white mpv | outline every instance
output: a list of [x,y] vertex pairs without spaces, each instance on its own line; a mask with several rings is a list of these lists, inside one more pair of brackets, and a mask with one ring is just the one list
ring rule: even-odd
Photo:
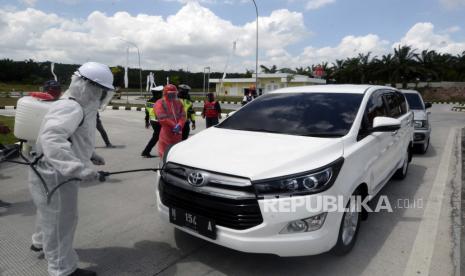
[[[263,95],[242,108],[218,125],[201,132],[187,140],[172,147],[166,152],[163,162],[164,169],[159,178],[157,190],[158,207],[161,217],[183,231],[220,245],[245,252],[276,254],[280,256],[297,256],[318,254],[331,250],[337,254],[344,254],[350,251],[355,243],[361,220],[366,217],[366,211],[350,207],[355,195],[363,198],[376,195],[393,176],[403,179],[406,175],[411,157],[413,138],[413,115],[402,92],[390,87],[359,85],[321,85],[316,86],[285,88]],[[341,208],[329,211],[325,202],[336,198]]]

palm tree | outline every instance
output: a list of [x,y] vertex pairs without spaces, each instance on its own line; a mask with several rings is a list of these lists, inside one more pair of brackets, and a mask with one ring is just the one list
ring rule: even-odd
[[345,65],[344,60],[336,59],[336,61],[332,63],[332,69],[333,73],[332,77],[336,80],[337,83],[344,83],[344,73]]
[[310,76],[311,74],[310,70],[309,72],[309,67],[304,68],[302,67],[296,67],[294,71],[295,71],[296,74],[301,75],[305,75]]
[[282,68],[277,71],[281,73],[293,74],[297,74],[295,70],[288,68]]
[[437,55],[438,55],[433,49],[432,51],[428,50],[423,50],[421,53],[416,56],[416,59],[418,63],[419,67],[418,69],[421,75],[421,79],[423,79],[427,81],[430,81],[438,78],[438,74],[435,61]]
[[395,68],[393,72],[393,76],[397,84],[400,80],[402,83],[402,87],[406,89],[408,81],[417,73],[417,66],[415,62],[417,54],[416,53],[416,49],[414,49],[410,46],[400,46],[399,44],[398,48],[394,48],[394,54]]
[[359,65],[361,70],[360,73],[361,73],[361,77],[360,81],[362,84],[366,83],[367,80],[371,74],[371,70],[370,69],[372,62],[373,59],[370,60],[371,52],[369,52],[366,54],[359,53],[358,57],[359,61]]
[[355,57],[351,58],[347,58],[344,63],[345,63],[345,69],[344,71],[346,75],[346,82],[351,83],[356,83],[354,84],[360,83],[361,78],[361,74],[360,61],[359,57]]
[[465,51],[463,51],[461,55],[457,55],[457,61],[454,67],[455,67],[455,69],[458,73],[458,80],[465,81]]
[[377,65],[374,73],[379,76],[377,78],[382,80],[394,86],[393,79],[393,72],[395,68],[395,62],[393,54],[382,55],[381,59],[376,60]]
[[274,65],[271,67],[270,68],[263,65],[260,65],[261,68],[263,73],[277,73],[278,71],[277,67],[278,66]]

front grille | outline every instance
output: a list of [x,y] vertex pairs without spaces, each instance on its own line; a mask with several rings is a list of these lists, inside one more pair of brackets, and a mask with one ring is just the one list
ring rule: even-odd
[[161,177],[159,184],[159,189],[162,203],[166,206],[171,207],[180,208],[214,220],[217,225],[238,230],[244,230],[261,224],[263,220],[257,199],[234,199],[215,196],[197,192],[179,187],[166,182]]

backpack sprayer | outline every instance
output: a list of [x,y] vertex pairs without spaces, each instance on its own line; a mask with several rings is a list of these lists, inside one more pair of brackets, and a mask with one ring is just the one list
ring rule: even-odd
[[[42,101],[33,97],[27,96],[22,98],[18,101],[15,119],[15,125],[14,134],[20,141],[29,143],[30,144],[34,143],[37,139],[42,121],[45,115],[53,102],[47,101]],[[44,192],[47,198],[47,202],[49,205],[52,195],[62,186],[73,181],[82,181],[82,179],[76,178],[72,178],[65,181],[52,188],[49,187],[35,166],[43,156],[43,154],[37,156],[32,160],[28,159],[23,153],[21,149],[15,149],[10,151],[4,156],[0,156],[0,163],[6,162],[29,166],[38,177],[43,187]],[[114,172],[110,172],[98,171],[98,180],[104,182],[107,176],[113,175],[149,171],[156,172],[165,170],[164,166],[161,168],[152,168],[131,170]],[[19,155],[23,161],[9,160],[9,158],[14,156]],[[170,170],[177,169],[175,168],[170,168]]]

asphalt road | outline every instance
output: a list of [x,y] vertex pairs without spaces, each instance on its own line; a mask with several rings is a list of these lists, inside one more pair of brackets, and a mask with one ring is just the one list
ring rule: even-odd
[[[435,105],[432,109],[431,121],[433,129],[430,149],[426,155],[415,155],[406,179],[402,181],[390,181],[380,194],[388,196],[395,211],[372,214],[362,224],[356,245],[351,253],[343,257],[337,257],[330,254],[293,258],[282,258],[271,255],[250,254],[239,252],[209,243],[185,234],[159,219],[156,208],[155,195],[155,175],[151,173],[128,174],[116,176],[107,182],[84,185],[80,191],[80,218],[75,241],[75,247],[80,257],[80,267],[94,269],[101,275],[328,275],[459,275],[460,237],[460,198],[461,172],[458,128],[465,126],[465,113],[450,112],[450,105]],[[0,209],[0,275],[46,275],[46,261],[29,251],[30,237],[34,228],[35,212],[27,186],[27,170],[19,165],[0,165],[0,199],[14,203],[10,209]],[[159,159],[144,159],[139,156],[151,133],[143,128],[143,112],[105,111],[101,116],[113,143],[121,147],[114,149],[102,148],[103,141],[97,136],[97,151],[106,158],[107,164],[103,169],[110,171],[158,166]],[[404,208],[415,203],[417,208]],[[200,120],[198,124],[203,129],[204,123]]]

